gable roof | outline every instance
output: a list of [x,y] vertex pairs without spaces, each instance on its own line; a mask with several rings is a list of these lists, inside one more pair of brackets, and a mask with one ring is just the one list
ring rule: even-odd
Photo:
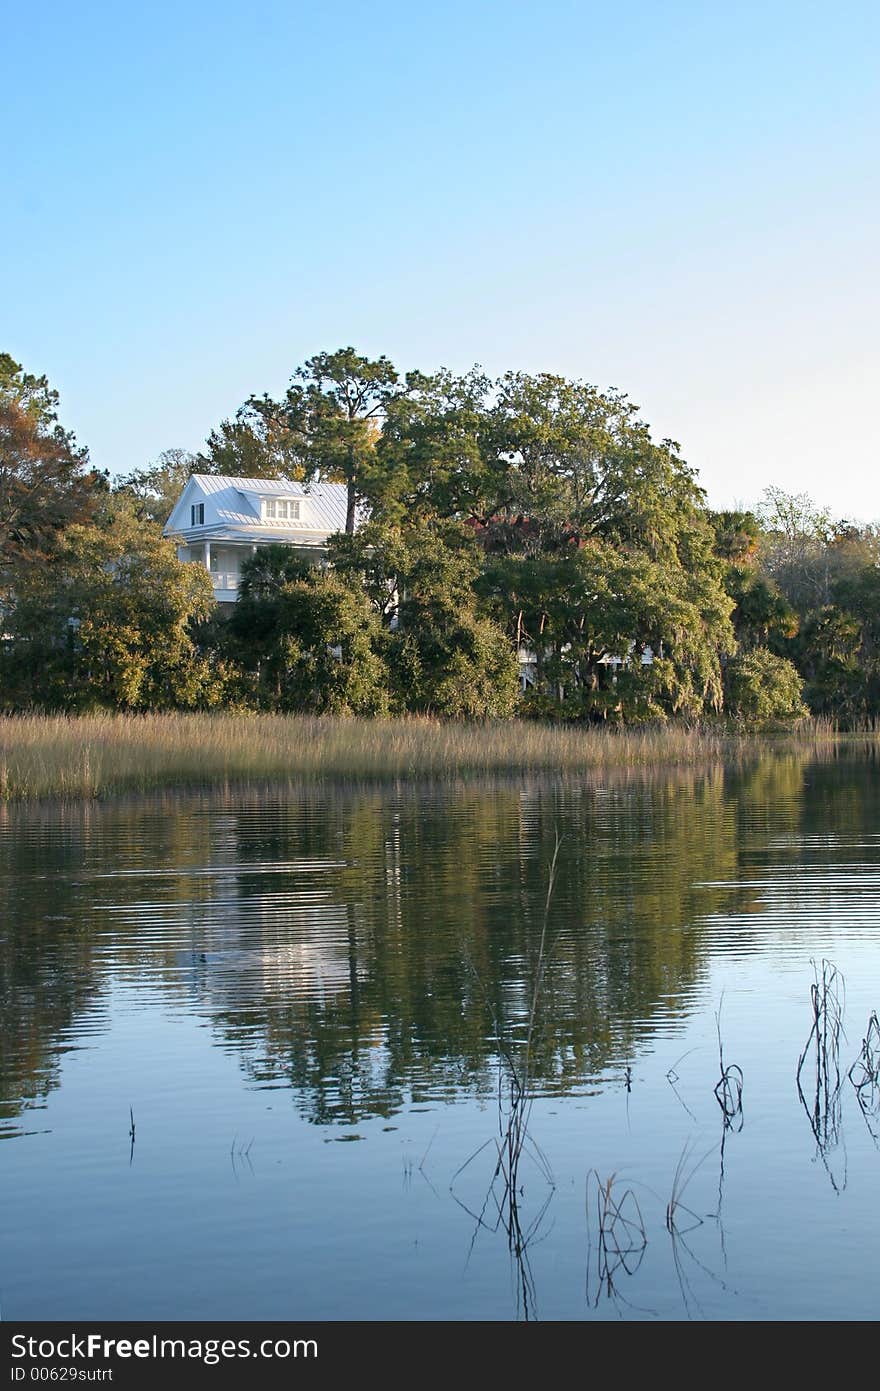
[[[345,484],[322,483],[315,482],[307,486],[300,482],[280,478],[267,479],[214,475],[192,474],[165,527],[166,533],[190,530],[182,514],[176,527],[172,524],[185,498],[211,495],[217,519],[213,526],[203,529],[210,532],[218,528],[251,531],[256,528],[262,533],[278,531],[288,533],[302,530],[329,534],[345,530],[347,507],[347,488]],[[268,495],[308,500],[308,515],[299,522],[262,519],[259,499]]]

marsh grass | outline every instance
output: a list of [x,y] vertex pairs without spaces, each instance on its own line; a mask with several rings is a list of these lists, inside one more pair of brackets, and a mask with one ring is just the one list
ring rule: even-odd
[[[552,1170],[541,1148],[528,1131],[535,1094],[531,1069],[531,1049],[547,959],[549,915],[554,889],[561,841],[557,832],[549,873],[526,1035],[521,1054],[502,1036],[497,1019],[493,1018],[499,1058],[498,1095],[498,1134],[478,1147],[453,1175],[449,1193],[475,1221],[471,1250],[480,1231],[505,1231],[516,1280],[518,1308],[524,1321],[535,1317],[536,1293],[529,1255],[530,1244],[538,1237],[555,1188]],[[493,1174],[478,1212],[456,1195],[456,1180],[490,1146],[494,1147],[496,1160]],[[532,1162],[546,1184],[544,1200],[531,1224],[524,1221],[521,1200],[526,1191],[521,1165],[524,1157]]]
[[[632,1186],[627,1186],[621,1194],[616,1173],[602,1179],[597,1170],[591,1169],[586,1178],[585,1203],[588,1245],[587,1262],[586,1295],[588,1302],[597,1307],[603,1295],[612,1300],[620,1299],[634,1308],[620,1293],[617,1282],[621,1275],[634,1276],[642,1263],[648,1242],[646,1223]],[[591,1275],[594,1271],[595,1279],[591,1288]]]
[[[738,1132],[743,1129],[744,1119],[742,1100],[744,1080],[742,1069],[736,1064],[725,1065],[721,1027],[721,1012],[723,1005],[723,996],[715,1017],[718,1042],[720,1078],[714,1089],[714,1094],[722,1111],[724,1132],[731,1130]],[[722,1141],[722,1178],[723,1176],[723,1136]]]
[[848,1077],[854,1088],[859,1107],[875,1145],[880,1146],[880,1020],[875,1010],[870,1016],[859,1056],[848,1071]]
[[845,985],[844,978],[834,963],[823,959],[820,968],[813,960],[814,978],[810,993],[812,1016],[811,1031],[799,1059],[796,1077],[798,1095],[811,1126],[818,1152],[836,1192],[846,1186],[845,1153],[842,1179],[835,1175],[829,1160],[842,1142],[842,1082],[840,1066],[840,1043],[844,1035]]
[[[746,761],[769,741],[719,728],[666,727],[625,731],[543,725],[531,722],[456,723],[424,718],[373,720],[264,714],[170,714],[103,714],[74,717],[37,715],[0,717],[0,801],[95,798],[124,792],[249,783],[294,784],[339,779],[388,781],[412,777],[472,776],[546,771],[576,773],[590,770],[698,765],[723,760]],[[839,739],[830,726],[814,723],[791,735],[774,737],[770,743],[777,748],[831,750]],[[859,737],[877,742],[876,733]]]

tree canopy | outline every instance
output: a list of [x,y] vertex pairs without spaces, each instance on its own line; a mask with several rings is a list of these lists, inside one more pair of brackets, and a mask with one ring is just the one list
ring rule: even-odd
[[347,486],[346,533],[354,533],[359,504],[367,500],[378,469],[376,451],[386,408],[400,388],[397,370],[385,356],[371,361],[348,346],[331,353],[320,352],[294,371],[284,398],[277,402],[267,395],[250,397],[240,417],[241,423],[250,423],[268,438],[282,440],[287,476],[343,483]]
[[0,702],[17,707],[43,704],[55,709],[78,710],[101,707],[135,710],[213,705],[221,694],[216,672],[193,642],[192,626],[208,618],[214,607],[211,579],[201,567],[179,564],[173,543],[162,540],[148,520],[138,517],[124,499],[112,498],[103,503],[94,523],[73,523],[65,529],[50,566],[30,568],[20,576],[5,622],[9,640],[0,660]]
[[84,522],[94,509],[96,494],[105,486],[102,478],[88,468],[88,451],[77,443],[73,434],[58,422],[58,393],[50,387],[46,377],[29,374],[8,354],[0,352],[0,593],[9,587],[18,568],[42,563],[54,547],[63,528],[75,522]]
[[263,548],[245,562],[239,599],[229,620],[230,652],[248,676],[252,696],[261,707],[335,714],[383,714],[388,710],[388,681],[386,667],[378,650],[379,624],[365,595],[349,587],[336,575],[306,562],[281,545]]
[[153,464],[130,472],[115,481],[113,491],[126,494],[131,498],[139,514],[162,526],[166,523],[183,490],[191,475],[199,470],[199,457],[184,449],[171,448],[163,451]]
[[[255,394],[210,432],[200,452],[172,448],[108,486],[58,419],[58,394],[0,354],[0,593],[4,611],[3,700],[13,707],[40,703],[71,708],[88,700],[124,708],[225,702],[280,709],[381,714],[408,710],[460,718],[501,718],[513,714],[615,723],[725,717],[755,724],[800,719],[805,708],[850,726],[880,713],[880,528],[836,518],[805,495],[770,487],[753,510],[710,511],[697,477],[673,439],[658,440],[626,394],[551,373],[399,372],[390,360],[343,348],[314,355],[293,370],[283,397]],[[214,604],[210,582],[198,565],[181,566],[159,532],[191,472],[343,482],[347,492],[345,530],[330,539],[315,566],[289,549],[262,548],[243,568],[239,601],[230,614]]]

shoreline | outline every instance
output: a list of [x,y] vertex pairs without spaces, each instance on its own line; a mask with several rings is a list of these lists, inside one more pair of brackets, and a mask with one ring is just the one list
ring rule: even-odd
[[745,761],[762,751],[834,751],[849,744],[874,745],[880,738],[876,730],[842,735],[824,722],[810,721],[788,732],[744,731],[722,725],[647,727],[623,730],[542,724],[519,720],[478,723],[445,722],[427,717],[367,719],[261,713],[173,713],[167,714],[33,715],[0,717],[0,805],[39,801],[90,801],[135,793],[232,786],[298,786],[329,782],[376,783],[541,773],[576,774],[615,769],[659,769]]

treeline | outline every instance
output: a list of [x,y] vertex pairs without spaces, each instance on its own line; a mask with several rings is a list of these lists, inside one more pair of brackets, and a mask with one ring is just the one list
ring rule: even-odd
[[[89,468],[87,453],[59,423],[57,397],[47,383],[0,354],[0,705],[7,710],[250,708],[337,713],[425,712],[451,717],[524,716],[621,724],[721,716],[756,725],[791,722],[813,711],[849,727],[880,714],[880,532],[834,519],[804,498],[769,488],[755,511],[713,512],[674,440],[655,442],[627,396],[549,374],[399,374],[386,358],[369,361],[350,348],[312,358],[294,373],[282,400],[256,395],[211,433],[201,454],[167,450],[155,464],[113,481]],[[330,540],[326,564],[311,567],[282,546],[262,548],[243,568],[239,602],[227,617],[217,610],[208,574],[198,565],[181,565],[160,530],[191,472],[343,482],[348,498],[346,531]]]

